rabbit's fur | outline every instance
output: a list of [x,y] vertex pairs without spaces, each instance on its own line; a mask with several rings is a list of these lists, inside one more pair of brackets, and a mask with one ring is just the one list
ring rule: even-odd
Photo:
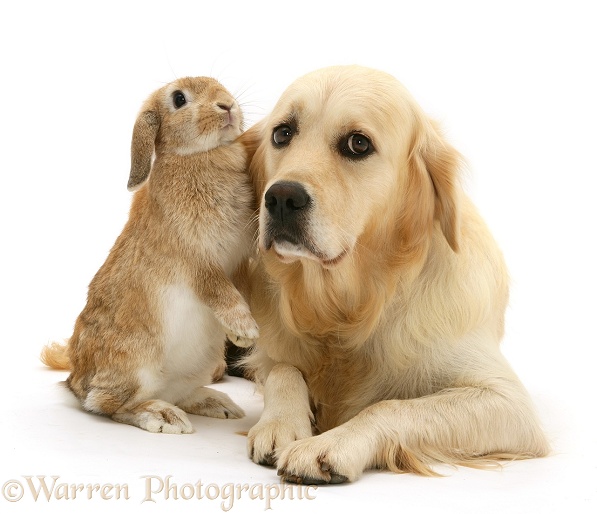
[[241,345],[251,343],[258,335],[258,328],[242,295],[233,284],[232,277],[242,277],[253,242],[254,228],[251,222],[254,215],[253,194],[247,173],[248,151],[241,139],[242,113],[235,99],[215,79],[204,77],[187,77],[166,85],[151,95],[143,106],[133,129],[129,189],[136,189],[128,221],[105,262],[90,284],[87,303],[76,321],[73,334],[66,347],[55,344],[44,348],[41,359],[52,367],[64,366],[71,369],[67,384],[86,410],[154,432],[191,433],[193,428],[185,412],[221,418],[238,418],[245,414],[226,394],[203,386],[212,382],[212,375],[222,371],[225,336]]

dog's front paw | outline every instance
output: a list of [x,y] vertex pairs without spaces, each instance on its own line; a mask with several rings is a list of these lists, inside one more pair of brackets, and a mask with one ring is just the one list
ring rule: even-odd
[[358,479],[367,464],[363,460],[363,447],[358,447],[358,441],[353,440],[348,433],[346,437],[338,437],[333,431],[291,443],[280,454],[278,460],[278,474],[283,481],[300,484],[322,485],[327,484],[337,484]]
[[312,436],[312,424],[310,419],[303,420],[299,420],[275,418],[276,419],[261,420],[249,431],[248,436],[247,446],[249,457],[255,463],[266,466],[275,466],[277,461],[277,455],[290,444],[298,440]]

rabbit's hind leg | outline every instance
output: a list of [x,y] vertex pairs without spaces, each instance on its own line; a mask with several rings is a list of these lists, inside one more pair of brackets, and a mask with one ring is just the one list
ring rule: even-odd
[[193,433],[193,427],[184,411],[174,405],[162,400],[149,400],[134,406],[121,408],[110,417],[115,421],[132,425],[154,433],[183,434]]
[[153,433],[170,433],[177,434],[193,432],[193,428],[186,414],[181,409],[166,401],[155,398],[156,391],[145,391],[135,382],[117,382],[116,374],[105,371],[95,375],[84,396],[80,397],[83,408],[90,412],[110,417],[115,421],[136,426]]
[[244,417],[245,414],[242,408],[237,405],[227,394],[207,387],[198,387],[189,397],[181,401],[176,404],[187,413],[222,419],[236,419]]

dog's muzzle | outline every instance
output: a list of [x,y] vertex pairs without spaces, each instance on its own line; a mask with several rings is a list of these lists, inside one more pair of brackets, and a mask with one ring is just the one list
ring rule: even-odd
[[270,186],[264,197],[264,202],[269,216],[267,220],[264,243],[266,249],[269,250],[274,242],[286,241],[294,245],[303,245],[305,241],[305,225],[311,203],[311,198],[303,186],[299,182],[279,181]]

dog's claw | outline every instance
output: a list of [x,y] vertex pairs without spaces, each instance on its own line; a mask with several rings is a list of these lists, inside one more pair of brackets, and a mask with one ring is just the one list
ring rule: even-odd
[[[329,473],[329,479],[311,477],[309,476],[299,476],[295,474],[290,474],[284,469],[278,469],[277,475],[281,477],[282,481],[292,483],[306,485],[317,485],[340,484],[349,481],[347,477],[341,474],[333,473]],[[329,466],[325,470],[322,468],[323,471],[329,471]]]
[[268,467],[275,467],[276,465],[276,459],[274,453],[268,453],[261,458],[258,463],[260,465]]
[[340,474],[332,473],[331,474],[331,478],[329,482],[331,484],[338,484],[343,483],[348,481],[348,477],[345,476]]

